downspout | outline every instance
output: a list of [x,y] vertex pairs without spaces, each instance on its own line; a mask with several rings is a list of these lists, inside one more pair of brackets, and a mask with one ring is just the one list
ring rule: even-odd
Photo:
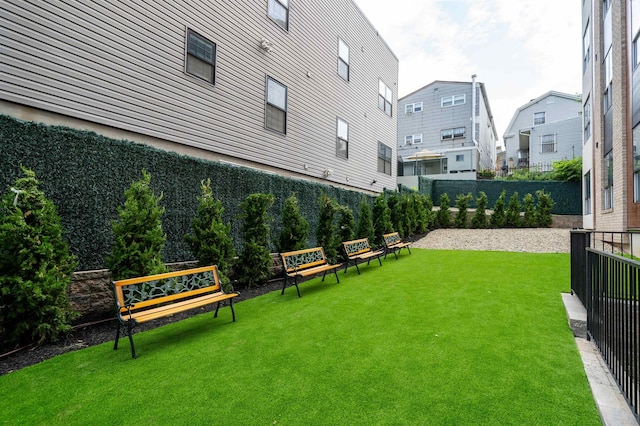
[[479,168],[480,164],[480,155],[481,155],[478,142],[476,139],[475,131],[476,125],[476,114],[475,114],[477,98],[477,92],[476,73],[471,76],[472,80],[472,99],[471,118],[471,122],[472,126],[471,129],[472,141],[478,153],[476,167]]

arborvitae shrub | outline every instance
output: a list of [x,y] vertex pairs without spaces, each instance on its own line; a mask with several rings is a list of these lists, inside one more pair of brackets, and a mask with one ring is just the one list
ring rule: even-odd
[[411,195],[403,194],[402,201],[404,221],[405,227],[406,237],[409,237],[415,234],[418,227],[418,208],[415,195],[413,192]]
[[359,216],[356,234],[357,238],[368,238],[371,245],[374,243],[375,235],[375,230],[373,224],[371,209],[369,203],[365,197],[362,197],[361,202],[359,208]]
[[467,228],[469,224],[468,223],[468,207],[469,203],[474,197],[469,193],[465,195],[461,194],[456,197],[456,206],[458,210],[456,213],[454,221],[455,221],[455,228]]
[[339,205],[337,209],[338,219],[336,245],[336,251],[339,255],[339,257],[343,262],[347,260],[343,249],[342,242],[354,240],[355,220],[352,210],[348,206]]
[[387,198],[387,204],[389,208],[390,214],[390,218],[393,230],[398,232],[400,236],[404,236],[405,232],[404,227],[404,223],[402,211],[402,204],[401,199],[396,192],[392,192]]
[[419,194],[412,194],[412,202],[416,212],[416,232],[422,234],[428,231],[429,228],[428,217],[429,212],[426,209],[424,201],[424,197]]
[[481,229],[487,228],[488,225],[487,220],[486,212],[486,208],[488,204],[488,198],[485,192],[481,190],[480,196],[476,198],[476,203],[477,207],[472,217],[471,224],[472,228]]
[[426,230],[432,229],[435,225],[436,219],[436,215],[433,209],[433,203],[430,196],[425,194],[421,197],[421,201],[424,208],[426,220]]
[[162,194],[156,197],[153,191],[150,187],[151,175],[143,169],[143,178],[134,182],[125,191],[125,202],[123,206],[118,207],[119,220],[112,222],[112,230],[115,242],[111,254],[106,259],[106,265],[111,271],[114,280],[145,276],[166,272],[166,268],[161,255],[165,243],[166,237],[162,229],[161,218],[165,210],[159,204],[162,199]]
[[269,224],[270,218],[267,213],[274,201],[273,194],[254,193],[249,195],[241,204],[241,209],[243,248],[238,260],[236,267],[239,282],[249,288],[264,284],[270,277],[271,259],[269,245],[269,237],[270,229]]
[[554,204],[555,204],[551,197],[551,193],[546,193],[542,190],[536,191],[536,196],[538,200],[537,206],[536,217],[538,226],[543,227],[550,227],[552,224],[552,217],[551,212]]
[[520,215],[521,206],[518,195],[518,192],[514,192],[510,198],[507,208],[505,220],[505,225],[508,227],[518,227],[522,225]]
[[436,213],[436,218],[437,226],[441,228],[447,228],[451,226],[450,197],[445,193],[440,196],[440,209]]
[[524,209],[523,225],[527,227],[536,227],[537,223],[535,203],[534,197],[528,192],[523,198],[523,211]]
[[300,207],[295,193],[292,193],[285,201],[284,207],[281,213],[282,221],[282,229],[280,234],[278,252],[285,252],[305,249],[307,246],[307,239],[309,231],[309,223],[300,212]]
[[67,295],[67,291],[76,263],[75,257],[70,254],[68,245],[63,238],[63,230],[54,205],[38,187],[39,183],[33,171],[23,168],[24,177],[16,180],[10,192],[4,195],[0,202],[0,329],[5,328],[1,339],[16,343],[39,343],[56,340],[70,330],[70,323],[77,315],[71,308]]
[[322,192],[319,201],[319,218],[316,233],[317,244],[323,248],[327,259],[331,264],[337,261],[337,253],[335,241],[335,227],[335,217],[338,207],[337,202]]
[[490,218],[490,224],[492,228],[504,228],[506,220],[505,213],[505,206],[506,190],[503,190],[497,200],[494,206],[493,212]]
[[391,213],[384,194],[380,194],[374,201],[373,212],[373,221],[375,233],[375,239],[374,243],[376,247],[381,247],[383,244],[383,235],[393,231],[393,225],[391,222]]
[[191,222],[191,234],[186,234],[184,238],[201,266],[217,265],[220,281],[227,284],[230,264],[235,255],[235,251],[232,239],[230,235],[231,225],[223,223],[223,216],[224,208],[221,201],[214,198],[210,179],[201,182],[201,195],[197,197],[198,207],[196,215]]

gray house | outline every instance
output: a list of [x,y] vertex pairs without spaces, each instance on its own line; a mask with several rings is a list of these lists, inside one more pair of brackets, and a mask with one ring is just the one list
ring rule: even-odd
[[471,82],[436,81],[398,100],[400,110],[398,117],[398,181],[410,187],[417,186],[417,176],[426,175],[434,178],[457,179],[476,179],[477,171],[495,168],[497,134],[484,84],[476,81],[474,75]]
[[506,154],[504,158],[503,170],[518,168],[535,168],[541,171],[549,171],[554,161],[573,158],[582,154],[582,105],[580,96],[550,91],[534,99],[517,109],[503,137],[506,150]]
[[261,0],[245,2],[226,0],[206,0],[194,4],[184,2],[88,2],[3,2],[2,76],[0,82],[0,113],[23,119],[93,130],[106,136],[122,138],[210,160],[233,163],[293,177],[307,179],[371,193],[395,187],[398,59],[352,0],[321,0],[317,1]]

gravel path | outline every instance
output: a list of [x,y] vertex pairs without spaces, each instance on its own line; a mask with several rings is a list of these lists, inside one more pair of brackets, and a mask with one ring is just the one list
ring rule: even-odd
[[526,228],[524,229],[440,229],[429,232],[425,237],[413,243],[411,247],[435,249],[470,250],[503,251],[545,253],[570,253],[570,230],[563,228]]

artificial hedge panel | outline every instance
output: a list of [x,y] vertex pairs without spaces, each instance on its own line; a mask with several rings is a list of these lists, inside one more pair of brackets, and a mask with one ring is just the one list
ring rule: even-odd
[[525,194],[530,193],[535,197],[536,191],[541,190],[550,194],[554,202],[552,213],[559,215],[582,215],[581,192],[581,182],[543,181],[521,181],[487,180],[470,181],[466,180],[436,180],[420,177],[419,182],[419,188],[421,193],[429,194],[436,205],[439,203],[440,196],[446,192],[453,201],[457,195],[472,193],[473,199],[469,204],[470,208],[476,208],[476,199],[481,192],[486,192],[488,199],[488,208],[492,209],[502,190],[506,190],[506,201],[516,191],[521,201]]
[[[275,242],[281,229],[280,213],[288,196],[294,191],[297,195],[302,213],[310,224],[309,245],[315,245],[315,231],[318,221],[318,200],[322,192],[351,208],[357,217],[362,193],[297,179],[287,178],[250,169],[189,157],[124,140],[111,139],[92,132],[22,121],[6,115],[0,115],[0,191],[7,191],[16,178],[21,176],[20,164],[34,170],[44,192],[56,204],[72,253],[79,257],[78,270],[104,269],[104,259],[110,253],[113,241],[110,222],[117,219],[117,208],[124,203],[124,191],[134,181],[140,179],[143,168],[151,174],[151,186],[157,194],[164,194],[160,205],[167,208],[161,222],[168,237],[162,257],[165,262],[180,262],[194,259],[183,236],[190,231],[190,221],[196,213],[201,180],[210,178],[214,196],[223,202],[225,223],[231,223],[231,232],[236,250],[241,247],[240,220],[240,204],[249,194],[262,192],[274,194],[276,200],[271,210],[271,240]],[[275,250],[276,245],[272,243],[271,249]],[[367,197],[371,205],[373,198]]]

